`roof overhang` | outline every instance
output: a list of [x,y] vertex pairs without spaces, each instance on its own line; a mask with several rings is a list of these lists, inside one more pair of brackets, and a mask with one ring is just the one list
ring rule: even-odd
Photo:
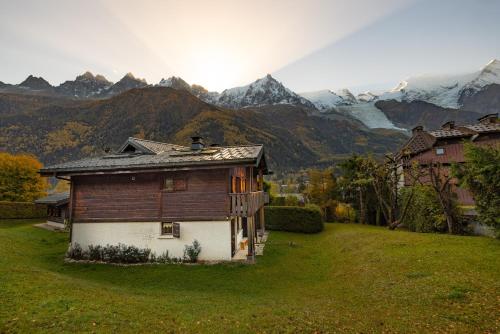
[[[115,174],[138,173],[142,173],[164,171],[189,170],[223,168],[227,168],[241,166],[249,166],[258,167],[260,159],[243,159],[239,160],[233,160],[229,162],[212,162],[210,165],[205,162],[193,162],[183,165],[174,164],[176,165],[163,164],[153,165],[140,165],[116,167],[84,168],[51,169],[42,169],[39,171],[40,175],[49,177],[81,175],[102,174]],[[267,172],[267,165],[265,169]]]

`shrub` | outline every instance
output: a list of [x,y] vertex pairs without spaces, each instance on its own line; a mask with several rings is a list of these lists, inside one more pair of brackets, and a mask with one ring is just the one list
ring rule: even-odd
[[69,258],[76,260],[82,260],[101,261],[111,263],[123,263],[127,264],[140,263],[171,263],[192,262],[196,262],[201,249],[200,244],[196,239],[191,246],[185,245],[184,258],[180,258],[170,257],[168,251],[158,256],[151,252],[150,248],[139,248],[135,246],[128,246],[123,244],[102,246],[98,245],[89,245],[87,249],[83,249],[77,242],[69,248],[66,255]]
[[183,260],[185,261],[193,263],[197,262],[198,257],[201,251],[201,247],[199,242],[196,240],[194,240],[192,245],[191,246],[185,245]]
[[350,223],[354,223],[356,220],[356,213],[354,209],[349,204],[343,203],[338,203],[335,209],[334,216],[335,220],[341,222]]
[[67,257],[76,260],[81,260],[86,258],[85,253],[82,248],[78,243],[73,244],[68,250],[66,254]]
[[45,205],[37,204],[30,202],[18,202],[0,201],[0,219],[21,219],[38,218],[42,218],[47,217],[47,208]]
[[277,230],[293,232],[308,233],[316,233],[322,231],[324,227],[321,212],[317,207],[296,207],[274,206],[269,206],[264,209],[266,226],[270,230]]
[[323,215],[323,219],[326,221],[331,221],[335,220],[335,211],[338,204],[338,203],[335,199],[330,199],[325,202],[321,204],[320,208]]
[[89,245],[88,247],[89,259],[95,261],[103,261],[103,251],[104,253],[103,247],[99,245],[95,246],[93,245]]
[[[406,216],[402,222],[410,231],[421,232],[445,232],[447,229],[446,219],[434,189],[429,186],[425,185],[423,186],[416,186],[412,200],[408,207]],[[401,193],[402,203],[407,203],[411,191],[410,187],[401,189]]]
[[273,206],[285,206],[285,197],[279,196],[272,196],[274,197],[270,197],[270,202],[269,204]]

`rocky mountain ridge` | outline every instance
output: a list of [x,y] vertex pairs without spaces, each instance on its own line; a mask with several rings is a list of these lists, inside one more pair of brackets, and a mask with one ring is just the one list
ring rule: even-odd
[[[273,168],[280,170],[319,166],[327,166],[352,154],[370,152],[378,156],[390,151],[395,151],[407,138],[402,132],[387,130],[370,130],[361,123],[333,113],[329,114],[328,118],[313,113],[308,108],[284,104],[269,105],[235,110],[218,107],[204,102],[185,90],[162,87],[147,87],[132,89],[107,99],[93,100],[72,100],[49,97],[18,94],[0,94],[0,150],[16,153],[26,152],[34,154],[43,162],[47,164],[103,154],[106,148],[116,149],[127,137],[131,136],[186,145],[191,135],[201,135],[210,143],[226,145],[260,143],[265,145],[270,157]],[[33,106],[30,110],[25,106]]]
[[[261,78],[245,86],[227,89],[220,93],[209,91],[202,86],[188,83],[181,78],[173,76],[162,80],[154,86],[167,87],[187,91],[205,102],[228,109],[242,109],[272,105],[286,105],[295,106],[322,113],[338,112],[362,122],[369,128],[409,129],[415,125],[412,120],[418,119],[426,126],[432,128],[438,127],[437,120],[448,115],[450,119],[459,122],[491,112],[499,112],[499,104],[494,102],[500,100],[500,61],[492,60],[479,71],[463,75],[445,76],[418,76],[401,81],[394,89],[379,95],[369,92],[362,93],[355,96],[347,88],[336,91],[326,90],[296,94],[270,75]],[[101,75],[94,75],[88,71],[72,80],[67,81],[58,86],[53,86],[41,77],[30,76],[17,86],[0,82],[0,93],[10,93],[55,96],[81,100],[90,99],[103,99],[118,95],[131,89],[151,87],[144,79],[139,79],[129,73],[116,83],[112,83]],[[433,117],[436,107],[442,117]],[[402,115],[395,115],[393,110],[399,110]],[[418,118],[408,113],[418,113]],[[460,110],[459,114],[449,110]]]

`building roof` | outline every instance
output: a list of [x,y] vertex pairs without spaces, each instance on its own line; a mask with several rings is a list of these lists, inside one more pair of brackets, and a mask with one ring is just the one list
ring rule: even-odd
[[449,138],[468,137],[477,134],[489,133],[494,132],[500,132],[500,123],[490,123],[486,124],[480,123],[475,124],[461,126],[451,129],[441,129],[427,132],[431,135],[436,138]]
[[258,166],[263,158],[263,145],[250,145],[219,147],[207,147],[200,150],[194,150],[188,147],[165,143],[151,141],[130,137],[120,148],[116,153],[74,161],[67,162],[46,167],[40,170],[41,175],[54,175],[75,174],[79,172],[95,172],[115,170],[135,170],[139,169],[172,168],[186,167],[247,164]]
[[424,131],[422,127],[415,127],[413,131],[413,135],[402,148],[399,155],[414,155],[432,148],[436,144],[437,140],[443,139],[460,138],[466,138],[489,133],[500,133],[500,124],[498,121],[497,114],[490,114],[479,119],[479,123],[455,127],[453,122],[446,122],[441,129],[430,131]]
[[39,204],[43,204],[60,205],[67,203],[69,200],[69,192],[63,192],[59,193],[54,193],[47,196],[46,197],[35,200],[35,203]]

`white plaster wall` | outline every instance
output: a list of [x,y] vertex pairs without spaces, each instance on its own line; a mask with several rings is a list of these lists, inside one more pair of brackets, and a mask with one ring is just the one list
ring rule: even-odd
[[89,245],[116,245],[120,243],[127,245],[132,245],[142,248],[148,248],[158,255],[160,255],[168,249],[170,257],[182,257],[185,245],[191,245],[195,239],[199,241],[201,246],[202,250],[199,256],[199,260],[231,260],[231,233],[229,221],[200,221],[196,222],[180,222],[180,238],[166,237],[160,235],[160,222],[113,222],[107,223],[103,222],[95,223],[73,223],[73,244],[77,243],[85,249]]

